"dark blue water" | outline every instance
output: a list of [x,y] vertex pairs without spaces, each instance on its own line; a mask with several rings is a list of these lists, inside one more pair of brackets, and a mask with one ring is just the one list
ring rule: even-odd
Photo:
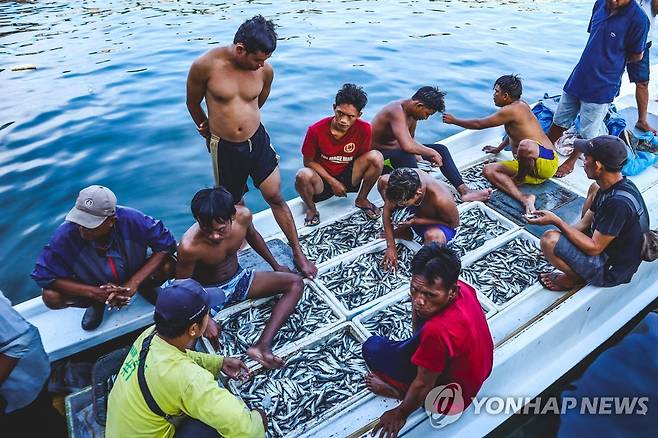
[[[300,145],[308,125],[330,113],[334,92],[346,81],[363,84],[371,100],[364,113],[367,120],[388,100],[410,96],[419,85],[436,84],[447,91],[447,110],[466,117],[484,115],[494,109],[491,100],[492,82],[500,75],[514,72],[523,75],[526,99],[535,101],[546,91],[557,93],[581,54],[592,2],[586,1],[290,1],[212,2],[193,1],[97,1],[75,2],[56,0],[0,4],[0,128],[0,152],[0,288],[16,304],[40,293],[28,276],[38,253],[74,202],[79,189],[94,182],[112,187],[121,202],[164,220],[178,237],[192,223],[187,204],[197,189],[213,184],[208,155],[185,107],[185,81],[190,62],[209,48],[230,42],[239,23],[259,12],[279,24],[280,45],[271,60],[276,72],[272,92],[263,110],[263,119],[282,158],[283,192],[287,200],[295,196],[292,177],[301,164]],[[435,118],[418,126],[418,138],[429,143],[456,132]],[[259,193],[252,189],[246,200],[254,211],[266,207]],[[34,63],[38,70],[13,72],[11,66]]]

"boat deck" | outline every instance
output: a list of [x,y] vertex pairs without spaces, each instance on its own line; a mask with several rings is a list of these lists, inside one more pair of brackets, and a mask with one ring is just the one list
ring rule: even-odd
[[[542,229],[527,226],[519,217],[520,210],[503,195],[497,193],[489,204],[467,203],[459,205],[461,219],[474,210],[501,225],[503,230],[495,236],[487,236],[481,244],[466,250],[463,257],[464,279],[474,282],[496,346],[492,376],[484,384],[479,396],[497,395],[534,397],[542,391],[621,327],[658,295],[658,272],[649,264],[643,263],[631,284],[605,289],[588,286],[577,292],[556,293],[544,289],[532,278],[518,284],[505,283],[520,290],[512,296],[503,296],[481,275],[481,265],[492,262],[492,255],[518,250],[518,245],[537,248]],[[289,357],[315,351],[318,345],[328,345],[334,336],[350,337],[358,342],[370,334],[373,327],[367,320],[379,317],[377,313],[397,304],[403,305],[406,293],[404,283],[387,277],[390,287],[366,303],[350,302],[336,286],[336,279],[347,281],[360,276],[361,272],[345,270],[384,249],[376,233],[358,236],[360,244],[348,250],[331,250],[323,261],[318,263],[320,274],[309,286],[319,299],[319,309],[329,309],[336,317],[307,335],[289,342],[284,339],[277,353]],[[83,309],[47,310],[38,298],[17,306],[18,310],[40,330],[46,351],[52,360],[59,359],[148,325],[152,320],[152,307],[138,296],[128,308],[108,315],[98,330],[86,333],[79,328]],[[341,390],[346,394],[330,407],[319,406],[317,414],[286,434],[310,436],[359,436],[387,409],[395,406],[397,402],[370,395],[355,383],[353,387]],[[541,191],[537,204],[538,208],[546,207],[570,218],[576,219],[591,181],[586,178],[580,161],[571,175],[532,189]],[[450,150],[457,165],[463,172],[491,158],[480,151],[485,144],[498,144],[503,133],[502,127],[481,131],[463,131],[442,141]],[[459,421],[440,431],[451,434],[485,435],[513,413],[507,411],[498,415],[474,414],[470,407]],[[353,205],[354,194],[343,199],[333,198],[318,205],[322,220],[319,230],[338,224],[354,222],[359,212]],[[632,179],[642,192],[655,225],[658,212],[658,169],[652,168]],[[268,242],[274,239],[285,240],[270,212],[266,211],[254,215],[255,225]],[[425,413],[419,410],[409,418],[402,433],[416,436],[438,432],[430,424]],[[631,127],[635,124],[634,91],[626,83],[616,105]],[[265,300],[247,304],[245,308],[229,308],[220,313],[219,320],[240,312],[256,312],[258,307],[267,305]],[[300,198],[288,202],[297,223],[303,223],[304,210]],[[651,101],[650,108],[652,125],[658,126],[658,103]],[[539,269],[541,259],[531,251],[524,263],[534,263],[530,269]],[[302,228],[298,230],[302,239],[319,228]],[[332,237],[329,233],[313,245],[324,244]],[[420,247],[414,242],[404,244],[412,252]],[[369,198],[376,203],[382,203],[374,191]],[[496,160],[509,158],[510,152],[499,154]],[[258,373],[264,372],[251,362],[251,367]],[[241,387],[233,386],[235,393],[242,393]],[[437,178],[441,178],[439,171],[433,171]],[[469,269],[475,273],[467,279]]]

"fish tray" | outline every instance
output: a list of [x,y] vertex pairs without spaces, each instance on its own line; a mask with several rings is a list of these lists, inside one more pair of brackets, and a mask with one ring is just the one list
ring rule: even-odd
[[377,240],[381,240],[380,235],[383,230],[381,218],[374,220],[368,219],[363,211],[355,211],[326,224],[321,223],[319,227],[315,227],[309,232],[300,236],[299,240],[303,251],[309,260],[319,265],[336,257]]
[[339,412],[364,401],[371,395],[365,386],[364,379],[367,368],[361,352],[361,345],[367,337],[360,328],[350,322],[346,322],[327,332],[310,337],[282,354],[287,366],[276,370],[268,370],[258,366],[254,368],[252,378],[245,382],[231,380],[228,385],[231,392],[243,399],[249,408],[261,408],[268,414],[268,435],[274,437],[296,437]]
[[410,276],[410,263],[413,256],[421,246],[413,242],[398,240],[396,244],[398,249],[398,269],[394,272],[386,272],[381,264],[387,243],[383,241],[366,248],[358,253],[352,253],[347,257],[335,260],[321,268],[315,282],[325,293],[344,313],[348,319],[377,304],[388,295],[403,288],[408,288]]
[[489,243],[496,238],[519,229],[517,225],[484,204],[480,202],[471,202],[459,206],[460,226],[458,229],[455,238],[447,245],[453,249],[462,257],[468,253],[472,252]]
[[491,163],[498,161],[494,159],[486,159],[486,160],[478,162],[460,170],[462,179],[467,186],[473,190],[481,190],[489,188],[494,188],[492,184],[485,178],[482,171],[485,165]]
[[551,264],[541,255],[538,238],[523,230],[519,230],[501,241],[476,255],[470,256],[464,262],[460,278],[467,283],[471,284],[479,293],[489,299],[499,310],[510,305],[526,294],[523,293],[538,283],[538,273],[552,269]]
[[[272,308],[278,301],[279,296],[274,296],[257,300],[244,302],[221,311],[214,318],[220,325],[222,329],[219,337],[220,345],[219,353],[225,356],[244,356],[246,350],[256,342],[271,315]],[[323,292],[310,282],[305,281],[304,293],[297,306],[296,310],[278,332],[273,341],[273,351],[278,351],[284,348],[289,344],[315,333],[323,332],[345,321],[345,316],[332,300],[328,299]]]
[[[361,327],[368,336],[376,335],[386,337],[394,341],[406,340],[412,336],[411,300],[409,295],[405,290],[392,296],[388,297],[377,305],[367,310],[354,318],[353,322]],[[495,306],[487,299],[477,295],[482,309],[487,319],[497,313]]]

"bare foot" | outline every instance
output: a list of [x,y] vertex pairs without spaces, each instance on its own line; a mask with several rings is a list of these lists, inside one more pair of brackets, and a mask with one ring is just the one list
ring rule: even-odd
[[575,164],[573,161],[568,160],[559,166],[555,174],[555,177],[560,178],[561,178],[573,172]]
[[582,285],[582,283],[573,280],[565,274],[557,271],[547,273],[540,273],[539,280],[543,287],[549,290],[554,291],[563,291],[570,290],[574,288]]
[[490,188],[482,190],[478,190],[476,191],[469,188],[465,193],[461,194],[461,197],[464,202],[477,201],[485,201],[489,199],[493,190]]
[[315,278],[317,274],[318,270],[316,266],[308,260],[304,254],[299,254],[301,255],[294,256],[294,262],[301,272],[304,277],[311,279]]
[[535,206],[535,202],[536,198],[535,195],[523,195],[524,201],[521,203],[524,205],[526,214],[532,213],[536,210]]
[[249,357],[256,361],[268,369],[274,369],[283,367],[286,363],[280,357],[273,355],[270,349],[265,350],[257,345],[254,345],[247,350],[246,353]]
[[384,397],[396,399],[400,400],[402,398],[398,390],[393,387],[385,382],[373,373],[368,373],[365,378],[367,388],[373,393]]
[[634,127],[643,132],[650,132],[655,135],[658,134],[658,131],[651,126],[648,122],[647,120],[638,120]]

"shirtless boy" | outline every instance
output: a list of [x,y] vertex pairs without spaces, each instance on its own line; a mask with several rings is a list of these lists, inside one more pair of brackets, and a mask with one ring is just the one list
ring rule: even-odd
[[[384,201],[383,214],[383,226],[387,247],[383,262],[385,269],[395,269],[397,265],[397,254],[395,242],[395,238],[410,240],[414,237],[412,231],[423,237],[423,244],[435,243],[446,244],[454,238],[459,222],[459,214],[452,194],[447,186],[420,169],[410,168],[395,169],[390,175],[383,175],[378,182],[378,188]],[[394,229],[391,218],[393,210],[400,207],[406,207],[414,213],[414,217],[399,225]]]
[[383,155],[385,162],[388,161],[393,168],[418,168],[417,162],[421,157],[440,167],[441,172],[458,191],[463,201],[483,201],[489,198],[491,190],[473,191],[464,183],[458,170],[446,146],[439,144],[420,144],[414,139],[416,126],[419,120],[425,120],[437,112],[443,112],[445,108],[444,101],[445,93],[434,87],[426,86],[421,88],[409,99],[405,99],[392,102],[383,107],[375,116],[372,121],[372,149],[380,151]]
[[[203,189],[196,193],[191,204],[191,210],[197,222],[188,229],[181,240],[178,249],[178,262],[176,266],[176,278],[192,278],[199,282],[209,292],[211,299],[211,314],[215,314],[225,306],[249,299],[257,299],[282,293],[281,298],[273,308],[271,317],[257,342],[247,350],[247,355],[267,368],[278,368],[284,365],[283,360],[272,354],[272,340],[277,332],[294,310],[303,293],[303,283],[302,278],[292,273],[285,267],[278,264],[270,252],[262,237],[255,229],[252,223],[252,215],[246,207],[234,204],[231,193],[221,186],[213,189]],[[245,239],[253,249],[267,261],[275,272],[256,272],[241,267],[238,262],[237,253]],[[209,324],[205,334],[216,344],[219,330],[214,321]]]
[[443,119],[444,123],[457,125],[467,129],[483,129],[503,125],[508,136],[498,147],[488,145],[483,148],[485,152],[498,154],[510,143],[514,159],[485,165],[483,175],[493,184],[521,203],[525,207],[526,213],[534,211],[535,196],[521,193],[518,184],[540,184],[555,175],[559,164],[557,155],[552,144],[526,102],[521,100],[522,86],[520,78],[515,75],[506,75],[497,79],[494,86],[493,101],[500,109],[495,113],[483,119],[464,120],[457,118],[450,114],[444,114]]
[[[187,104],[188,110],[200,133],[206,140],[206,145],[211,155],[216,184],[224,186],[233,196],[235,204],[241,203],[247,188],[246,183],[249,175],[271,209],[274,217],[292,247],[294,261],[304,275],[313,278],[317,273],[317,268],[307,260],[301,249],[296,228],[292,214],[280,191],[281,180],[277,155],[270,142],[269,136],[261,122],[260,110],[269,95],[273,78],[273,69],[266,61],[276,49],[276,35],[273,23],[258,15],[244,22],[236,33],[232,45],[213,49],[195,60],[190,69],[187,81]],[[208,116],[200,105],[204,97],[208,108]]]

